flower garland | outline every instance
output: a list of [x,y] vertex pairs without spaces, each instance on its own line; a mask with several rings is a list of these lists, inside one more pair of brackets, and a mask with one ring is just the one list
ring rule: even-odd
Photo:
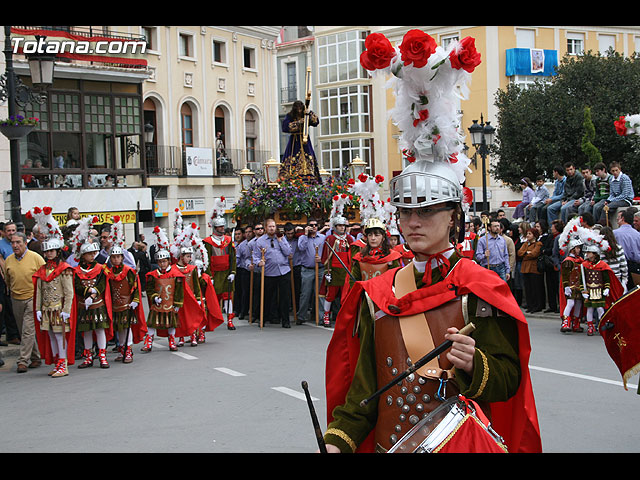
[[618,120],[614,121],[614,126],[617,133],[621,136],[626,136],[634,134],[640,135],[640,114],[635,114],[633,115],[620,116]]

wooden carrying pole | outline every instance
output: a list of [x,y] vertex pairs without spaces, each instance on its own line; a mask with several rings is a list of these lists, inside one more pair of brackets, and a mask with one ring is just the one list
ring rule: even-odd
[[262,269],[261,274],[260,297],[260,328],[263,329],[264,311],[264,285],[265,263],[265,253],[266,249],[262,247],[261,251]]
[[290,271],[291,281],[291,299],[294,319],[297,323],[296,301],[295,300],[295,287],[294,272],[292,260],[293,259],[289,258]]
[[[251,262],[250,276],[249,295],[249,323],[252,324],[253,318],[253,314],[252,316],[253,310],[253,293],[254,273],[255,265],[253,264],[253,260]],[[253,251],[251,248],[251,258],[253,259]]]
[[[318,259],[314,259],[315,267],[315,303],[316,321],[316,325],[319,325],[319,276],[318,278],[319,270],[319,266],[317,260]],[[315,250],[316,258],[318,255],[318,248],[316,245]]]

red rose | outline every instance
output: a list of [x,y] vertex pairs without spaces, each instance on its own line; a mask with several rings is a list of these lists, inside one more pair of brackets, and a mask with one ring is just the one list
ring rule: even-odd
[[460,41],[459,44],[449,55],[452,67],[456,69],[463,69],[471,74],[481,62],[481,55],[477,51],[475,45],[475,39],[471,37],[466,37]]
[[377,183],[382,183],[384,181],[384,177],[383,176],[378,174],[377,176],[376,174],[375,181]]
[[49,215],[51,213],[52,209],[51,207],[45,206],[47,207],[43,207],[43,212],[45,215]]
[[194,221],[191,225],[192,228],[195,229],[197,228],[197,226],[195,222]]
[[113,217],[114,223],[118,223],[120,221],[120,217],[121,216],[117,215]]
[[353,186],[355,184],[355,180],[353,178],[349,178],[347,182],[347,185]]
[[365,51],[363,51],[360,57],[360,64],[367,70],[383,69],[389,66],[395,54],[395,50],[387,38],[383,34],[377,33],[373,33],[368,35],[365,41]]
[[155,226],[153,231],[155,232],[153,233],[158,233],[160,232],[160,228],[159,226]]
[[30,219],[32,219],[33,218],[31,210],[30,210],[25,214],[25,218]]
[[626,136],[627,129],[625,116],[620,116],[618,121],[614,121],[614,125],[617,133],[622,136]]
[[413,120],[413,126],[415,127],[421,122],[428,119],[429,115],[429,113],[428,109],[424,109],[419,112],[419,118]]
[[415,68],[420,68],[426,65],[431,54],[435,52],[437,45],[435,41],[431,36],[420,30],[416,29],[411,29],[404,36],[400,46],[401,58],[405,65],[413,64]]
[[38,208],[37,206],[35,207],[34,207],[33,211],[35,214],[39,214],[42,211],[39,206]]
[[367,181],[368,179],[368,175],[364,174],[366,173],[361,173],[358,177],[359,181],[363,183]]

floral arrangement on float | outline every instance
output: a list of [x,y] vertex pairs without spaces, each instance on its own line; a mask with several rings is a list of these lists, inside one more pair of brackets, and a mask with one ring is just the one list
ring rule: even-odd
[[[312,180],[303,180],[299,178],[280,182],[275,186],[269,185],[265,178],[254,178],[250,187],[239,199],[234,208],[234,217],[242,219],[256,218],[260,219],[272,216],[277,212],[297,217],[316,215],[327,217],[333,206],[333,200],[336,195],[348,194],[348,171],[346,170],[339,176],[331,176],[323,183]],[[355,200],[355,208],[357,208],[357,201]]]

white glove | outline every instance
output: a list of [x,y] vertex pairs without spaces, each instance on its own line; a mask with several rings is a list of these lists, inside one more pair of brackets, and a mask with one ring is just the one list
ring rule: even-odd
[[130,301],[129,307],[130,305],[130,309],[134,309],[138,307],[138,302],[132,301],[131,303]]
[[569,297],[571,294],[571,288],[569,287],[565,287],[564,292],[565,296]]
[[587,292],[583,292],[582,294],[583,298],[587,299],[589,298],[589,294]]
[[93,287],[91,287],[89,291],[92,294],[96,294],[98,293],[96,289]]
[[162,300],[161,299],[159,296],[157,296],[154,298],[154,303],[155,301],[156,305],[159,305],[160,304]]
[[610,292],[608,288],[606,288],[605,290],[604,288],[603,295],[603,296],[607,297],[608,296]]
[[85,308],[86,309],[88,309],[93,303],[93,299],[91,297],[87,297],[84,302]]
[[70,317],[70,314],[65,312],[61,312],[61,317],[62,317],[65,324],[69,323],[68,321]]
[[42,312],[40,311],[36,311],[36,317],[39,323],[40,322],[41,324],[42,320]]
[[176,307],[178,306],[174,307],[174,312],[178,313],[177,312],[179,311],[180,307]]
[[231,273],[233,274],[230,274],[227,278],[227,279],[229,282],[233,282],[235,277],[235,274]]
[[326,280],[327,283],[330,283],[332,278],[331,273],[326,273],[324,276]]

